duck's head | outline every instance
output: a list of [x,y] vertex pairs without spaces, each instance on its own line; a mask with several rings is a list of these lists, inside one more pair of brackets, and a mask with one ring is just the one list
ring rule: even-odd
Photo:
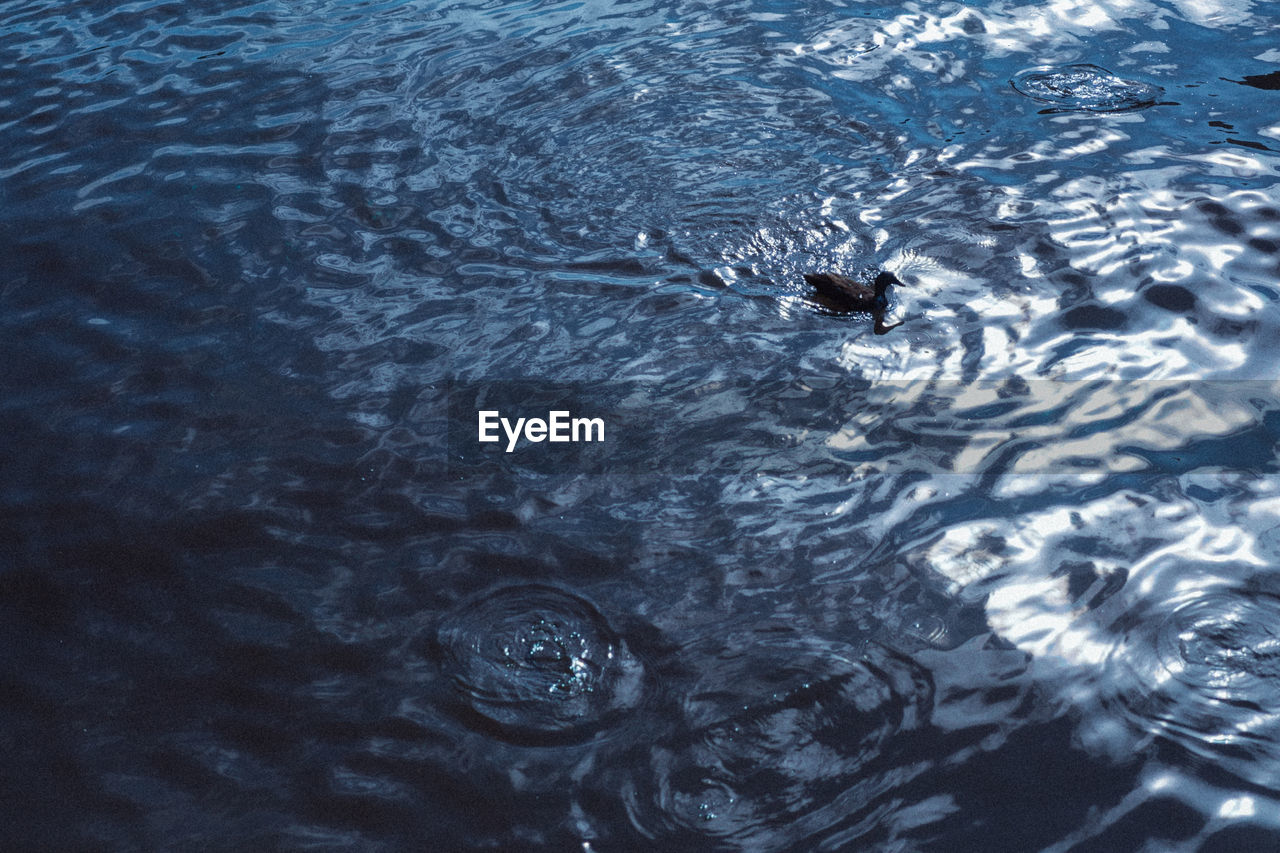
[[886,271],[881,271],[876,277],[873,284],[874,292],[877,299],[883,298],[888,288],[892,285],[902,285],[902,283],[892,272]]

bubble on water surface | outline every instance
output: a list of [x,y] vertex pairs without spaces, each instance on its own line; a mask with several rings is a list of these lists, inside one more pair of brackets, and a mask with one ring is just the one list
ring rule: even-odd
[[1063,66],[1043,66],[1019,72],[1010,81],[1011,86],[1020,93],[1037,101],[1053,105],[1059,111],[1116,112],[1142,109],[1156,104],[1164,91],[1156,85],[1122,79],[1103,68],[1090,64],[1075,64]]
[[475,726],[488,732],[497,726],[497,734],[510,741],[536,743],[584,738],[600,728],[611,715],[640,701],[643,667],[590,601],[551,586],[527,585],[502,588],[465,603],[444,619],[437,636],[445,655],[445,665],[468,709],[478,716]]

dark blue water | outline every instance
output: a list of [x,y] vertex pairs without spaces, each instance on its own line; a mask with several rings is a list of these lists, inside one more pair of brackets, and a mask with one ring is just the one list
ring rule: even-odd
[[[0,740],[5,758],[0,846],[10,850],[991,851],[1280,850],[1280,173],[1280,4],[1249,2],[819,4],[800,2],[140,2],[0,2]],[[526,417],[563,407],[606,422],[604,444],[481,446],[475,420],[485,406]],[[865,281],[893,270],[883,336],[865,314],[826,311],[802,276],[825,271]]]

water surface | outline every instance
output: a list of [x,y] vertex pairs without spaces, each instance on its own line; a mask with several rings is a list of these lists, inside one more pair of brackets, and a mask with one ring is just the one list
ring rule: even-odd
[[[0,576],[8,848],[18,849],[328,849],[439,850],[1262,850],[1280,845],[1275,677],[1280,659],[1280,483],[1277,476],[1280,207],[1274,2],[817,4],[798,2],[267,2],[241,5],[140,3],[0,2],[0,426]],[[487,452],[467,440],[486,399],[536,414],[565,401],[608,422],[605,445]],[[802,274],[895,271],[886,336],[866,318],[818,311]]]

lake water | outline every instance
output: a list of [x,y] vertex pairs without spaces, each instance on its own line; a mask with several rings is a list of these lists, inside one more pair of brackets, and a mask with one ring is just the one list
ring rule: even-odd
[[[838,3],[776,0],[572,2],[0,2],[0,612],[6,850],[985,851],[1244,851],[1280,848],[1280,44],[1280,4],[1234,0]],[[564,411],[602,421],[604,442],[480,444],[478,411],[517,418]],[[867,315],[824,309],[802,275],[822,271],[865,281],[892,270],[883,336]]]

